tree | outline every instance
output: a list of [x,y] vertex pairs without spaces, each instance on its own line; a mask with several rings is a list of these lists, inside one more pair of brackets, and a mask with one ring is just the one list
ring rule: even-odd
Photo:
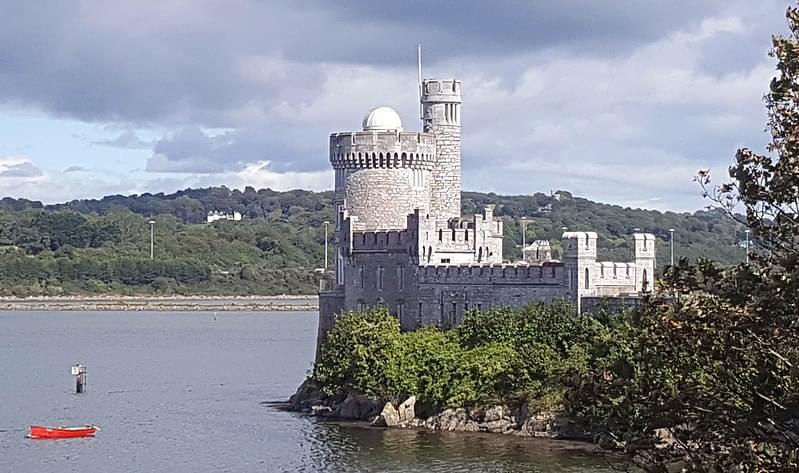
[[[751,263],[724,269],[706,261],[691,265],[684,261],[666,273],[663,289],[645,313],[644,329],[633,358],[635,369],[624,372],[611,366],[593,376],[592,386],[605,407],[606,425],[627,440],[627,450],[646,471],[662,473],[675,468],[690,472],[786,472],[799,470],[799,332],[799,9],[790,7],[786,14],[790,35],[773,37],[770,55],[777,59],[777,77],[772,80],[766,101],[772,138],[767,154],[758,154],[746,148],[738,151],[730,171],[731,181],[711,189],[709,174],[700,172],[699,180],[708,197],[723,211],[749,228],[760,249],[751,255]],[[738,208],[743,206],[745,217],[738,214]]]

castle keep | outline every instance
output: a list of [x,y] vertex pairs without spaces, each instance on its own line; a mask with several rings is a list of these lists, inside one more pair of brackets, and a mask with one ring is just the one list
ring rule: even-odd
[[487,206],[481,215],[461,216],[461,83],[457,80],[426,79],[421,83],[422,131],[405,131],[397,113],[389,107],[374,108],[364,117],[362,131],[333,133],[329,142],[329,158],[335,172],[336,229],[335,234],[335,285],[320,292],[320,341],[341,312],[383,305],[396,315],[405,331],[428,325],[450,326],[460,323],[468,310],[504,306],[522,306],[531,301],[561,298],[573,300],[579,308],[584,298],[639,294],[650,289],[655,267],[655,240],[653,234],[634,233],[634,263],[597,262],[597,233],[570,231],[562,234],[562,259],[553,260],[548,241],[538,241],[524,249],[524,261],[506,263],[502,256],[503,223],[493,215],[493,206]]

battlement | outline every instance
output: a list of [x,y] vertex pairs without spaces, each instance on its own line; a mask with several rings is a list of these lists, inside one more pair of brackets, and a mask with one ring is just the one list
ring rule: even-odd
[[429,134],[391,131],[385,132],[368,132],[357,132],[335,133],[330,136],[329,159],[334,169],[351,168],[411,168],[432,169],[436,159],[435,137]]
[[562,236],[563,254],[564,257],[591,258],[596,258],[597,252],[597,232],[585,232],[573,231],[571,232],[564,232]]
[[655,258],[656,238],[653,234],[647,233],[635,233],[633,236],[635,245],[634,248],[634,253],[636,258]]
[[365,232],[357,231],[352,233],[350,247],[352,252],[402,251],[413,253],[416,243],[416,233],[411,230],[389,230],[385,231],[373,231]]
[[424,79],[422,87],[422,103],[461,103],[461,81],[453,79]]
[[635,285],[637,267],[636,263],[630,262],[595,262],[594,284],[599,285]]
[[426,265],[418,267],[418,283],[425,284],[527,284],[557,285],[562,283],[564,267],[561,262],[546,262],[540,265],[518,264],[504,264],[440,265]]

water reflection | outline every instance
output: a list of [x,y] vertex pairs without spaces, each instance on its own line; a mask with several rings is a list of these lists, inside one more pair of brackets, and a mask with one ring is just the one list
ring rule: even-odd
[[304,435],[311,450],[307,458],[312,462],[302,466],[310,471],[339,471],[344,472],[367,471],[415,472],[545,472],[550,473],[569,472],[580,473],[612,471],[601,458],[594,454],[591,446],[575,443],[536,439],[532,440],[493,434],[453,433],[410,429],[380,429],[357,423],[316,422]]

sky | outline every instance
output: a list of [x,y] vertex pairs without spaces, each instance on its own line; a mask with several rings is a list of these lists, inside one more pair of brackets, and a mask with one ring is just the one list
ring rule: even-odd
[[593,200],[625,206],[689,212],[707,206],[693,177],[699,169],[710,169],[716,183],[722,181],[739,147],[763,151],[769,139],[762,99],[776,66],[768,54],[772,34],[784,34],[787,0],[540,0],[339,1],[317,0],[141,0],[122,2],[72,0],[27,2],[0,0],[0,159],[0,196],[22,197],[50,203],[115,194],[134,194],[210,186],[324,190],[334,186],[327,148],[330,132],[358,130],[366,111],[380,105],[398,110],[406,130],[419,130],[415,44],[422,43],[424,76],[462,80],[463,189],[517,195],[564,190]]

